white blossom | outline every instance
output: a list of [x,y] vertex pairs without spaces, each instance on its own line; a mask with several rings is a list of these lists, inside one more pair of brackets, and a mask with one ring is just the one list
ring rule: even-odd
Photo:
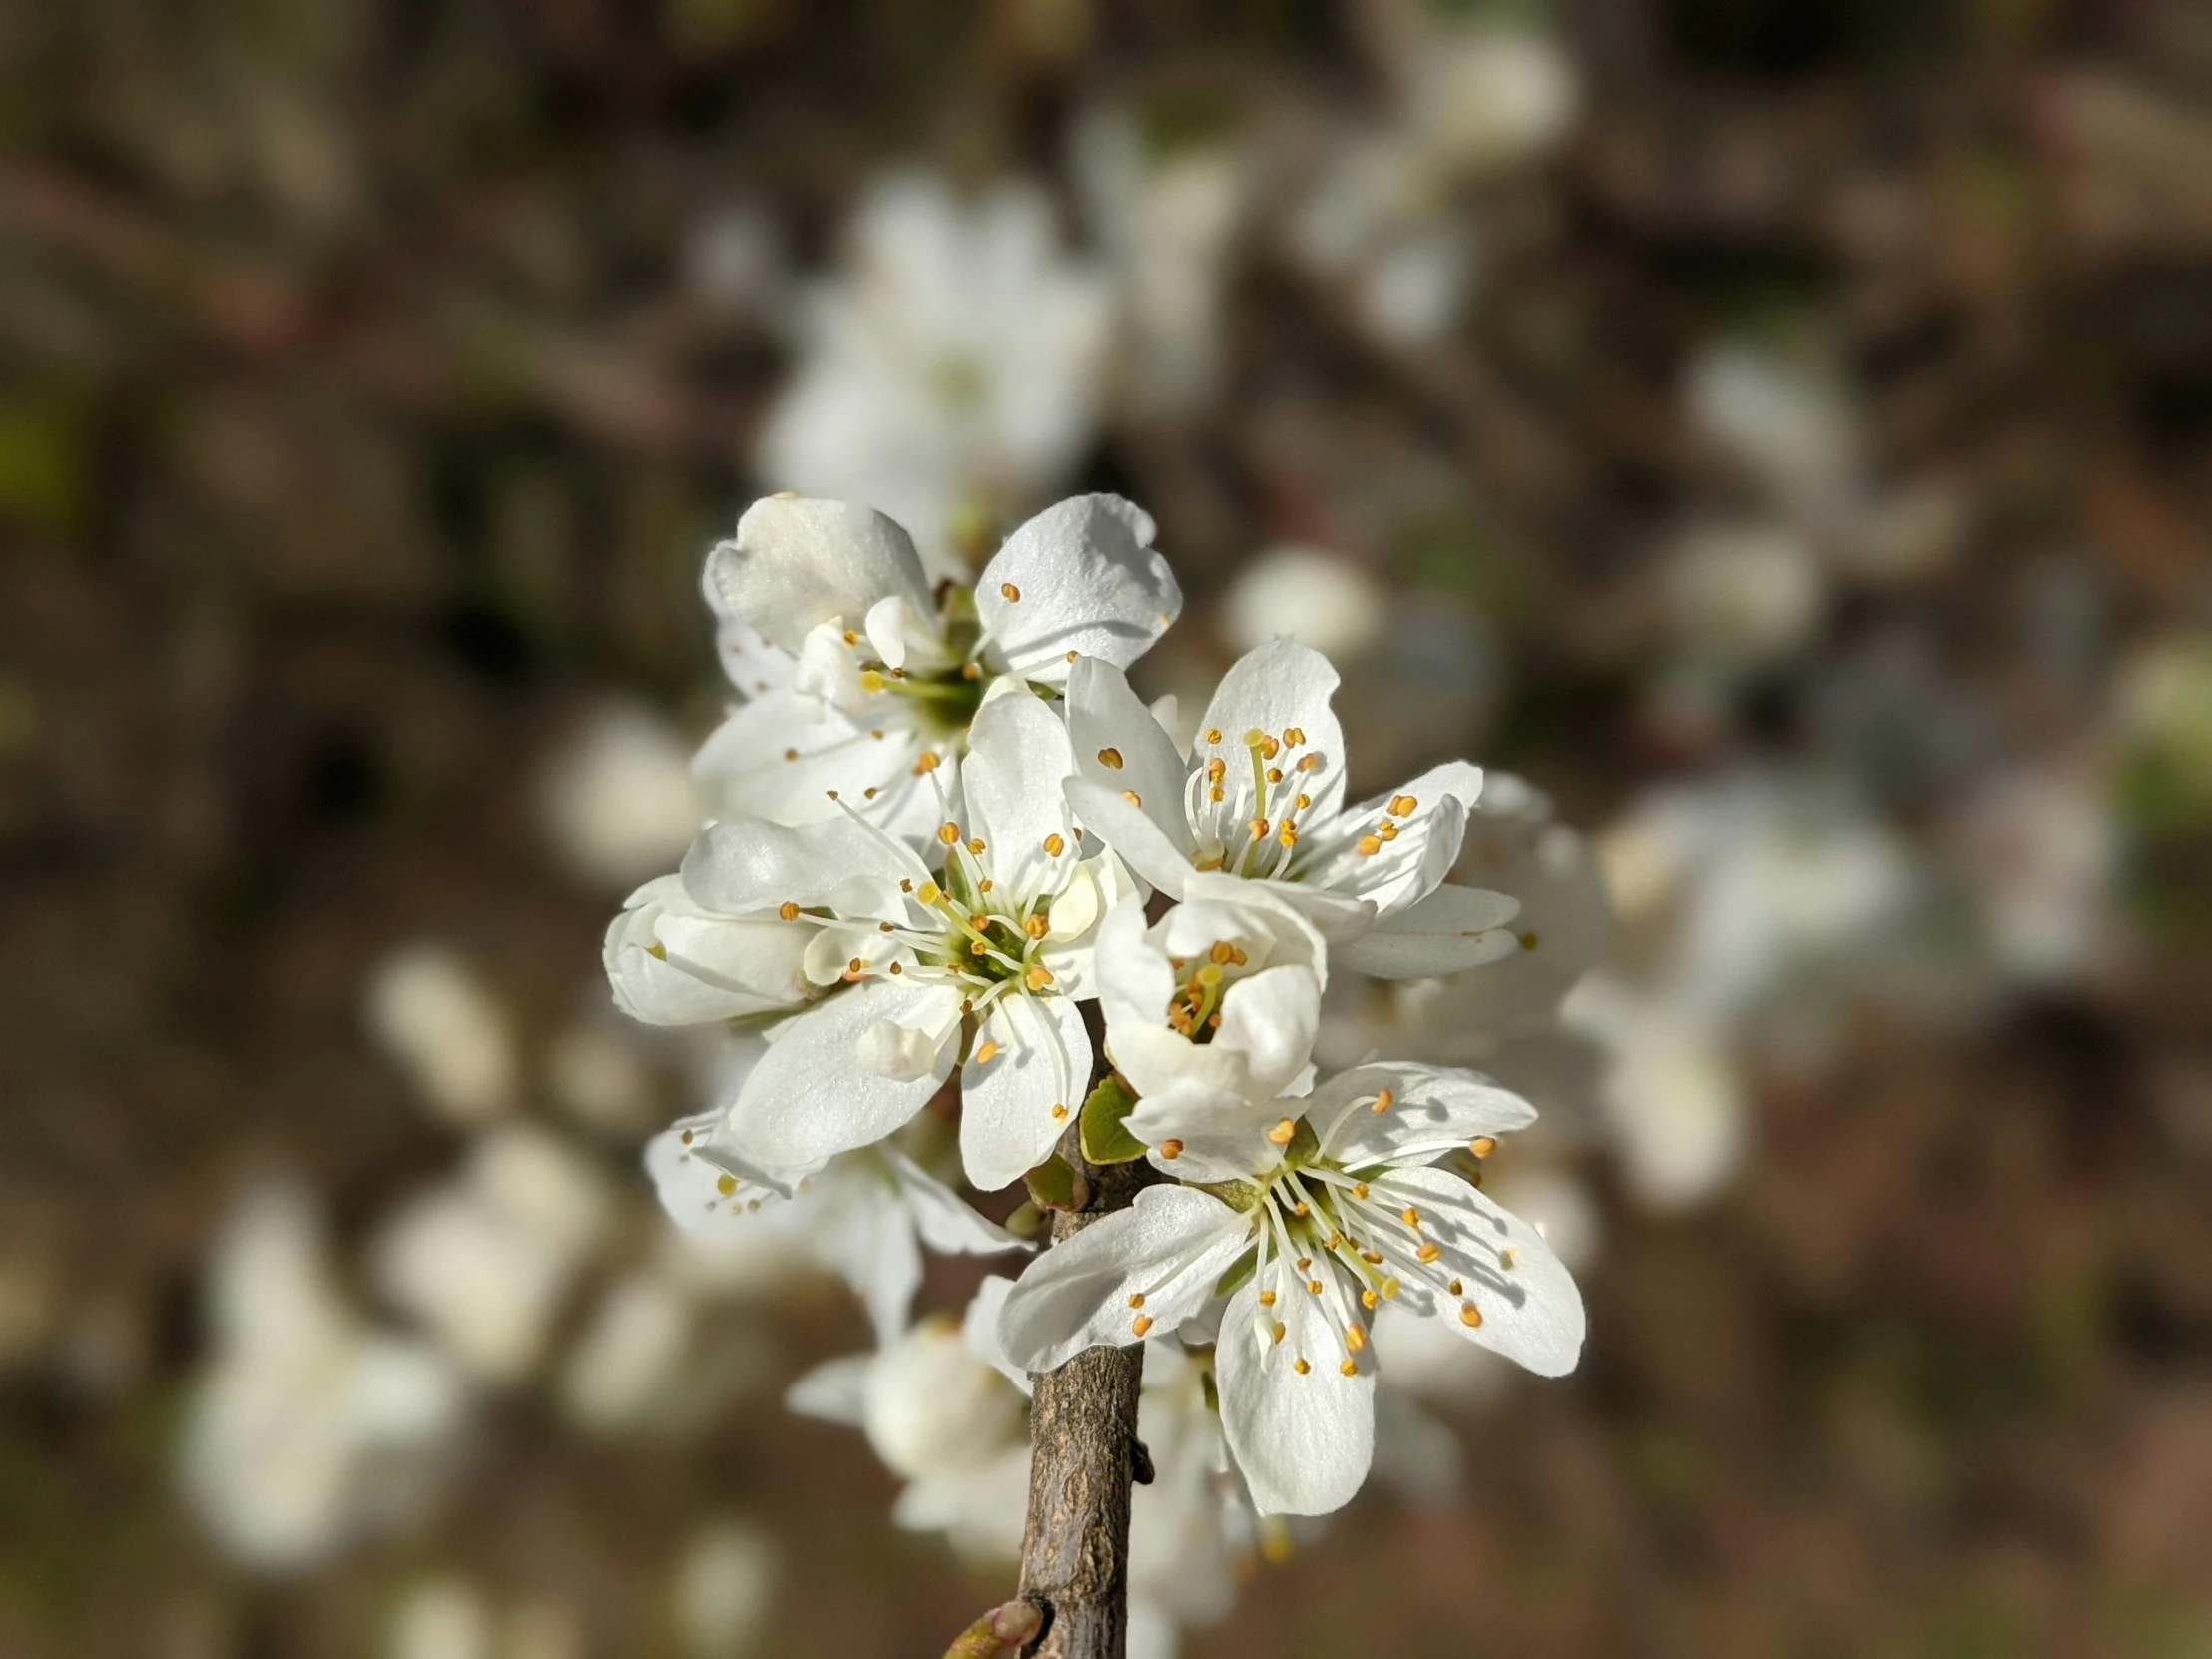
[[781,1549],[763,1526],[744,1520],[723,1519],[706,1522],[688,1541],[677,1562],[670,1594],[678,1628],[691,1659],[736,1659],[753,1650],[770,1615],[784,1570]]
[[249,1192],[233,1210],[215,1247],[206,1294],[212,1352],[187,1408],[180,1455],[185,1496],[227,1552],[251,1567],[274,1570],[300,1569],[415,1513],[434,1492],[464,1423],[465,1393],[457,1372],[426,1344],[373,1331],[341,1300],[329,1275],[320,1220],[303,1190],[272,1184]]
[[1287,545],[1267,551],[1243,566],[1222,601],[1222,622],[1232,644],[1241,650],[1257,649],[1277,637],[1293,638],[1337,661],[1362,653],[1384,633],[1387,620],[1387,593],[1377,578],[1349,559],[1314,548]]
[[520,1066],[506,1014],[466,959],[446,946],[424,942],[403,947],[380,961],[370,977],[365,994],[365,1020],[378,1043],[404,1068],[423,1099],[440,1117],[457,1124],[474,1125],[510,1109],[518,1095]]
[[1309,1097],[1180,1113],[1142,1101],[1125,1122],[1158,1168],[1189,1184],[1155,1187],[1040,1256],[1009,1295],[999,1330],[1008,1357],[1035,1373],[1053,1369],[1097,1343],[1126,1344],[1204,1313],[1227,1291],[1215,1361],[1226,1439],[1260,1509],[1313,1515],[1340,1508],[1362,1485],[1373,1457],[1375,1365],[1368,1334],[1373,1310],[1392,1299],[1545,1376],[1569,1372],[1579,1356],[1585,1317],[1573,1281],[1536,1231],[1494,1204],[1462,1176],[1428,1162],[1467,1149],[1486,1155],[1497,1137],[1533,1121],[1528,1104],[1472,1073],[1377,1063],[1339,1075]]
[[1076,1000],[1090,993],[1094,927],[1126,882],[1111,857],[1085,859],[1060,785],[1072,770],[1066,726],[1040,700],[1011,685],[976,715],[971,752],[956,772],[966,823],[949,808],[929,845],[934,860],[854,818],[799,830],[753,820],[712,825],[694,845],[680,877],[644,889],[610,934],[607,955],[619,1002],[646,1017],[695,1021],[750,1007],[772,971],[791,1018],[775,1028],[769,1049],[729,1107],[725,1134],[731,1149],[763,1169],[798,1169],[880,1139],[911,1119],[960,1065],[962,1158],[970,1182],[1000,1188],[1043,1160],[1087,1089],[1092,1053]]
[[488,1382],[518,1382],[536,1363],[573,1277],[611,1219],[613,1197],[605,1177],[586,1157],[543,1129],[518,1126],[493,1132],[478,1140],[461,1175],[414,1198],[388,1219],[371,1245],[371,1277],[389,1301],[426,1325],[465,1370]]
[[679,856],[704,818],[690,778],[690,758],[682,741],[666,720],[639,703],[608,699],[589,709],[551,757],[540,786],[541,821],[547,837],[563,864],[586,882],[617,891],[626,890]]
[[1181,593],[1163,556],[1150,546],[1156,528],[1147,514],[1117,496],[1095,495],[1062,500],[1015,529],[970,587],[959,581],[933,589],[904,529],[877,511],[830,499],[771,498],[755,503],[706,564],[705,593],[721,620],[725,663],[745,700],[707,741],[694,761],[694,776],[712,813],[803,824],[830,821],[848,809],[913,836],[935,828],[936,769],[962,755],[970,722],[1000,676],[1052,689],[1064,685],[1078,653],[1125,666],[1143,654],[1180,613]]
[[726,1249],[754,1249],[808,1261],[842,1278],[866,1308],[881,1344],[903,1332],[923,1272],[922,1246],[946,1254],[993,1254],[1023,1249],[1021,1241],[976,1213],[954,1192],[890,1142],[838,1155],[814,1170],[777,1171],[769,1178],[726,1147],[721,1114],[712,1112],[675,1123],[648,1146],[645,1162],[667,1214],[688,1234]]
[[969,204],[937,179],[909,173],[870,189],[850,223],[848,270],[808,296],[802,365],[769,414],[756,455],[758,471],[776,487],[865,501],[913,530],[932,578],[961,574],[955,521],[980,511],[1017,509],[1061,483],[1092,441],[1110,337],[1112,293],[1102,274],[1062,255],[1048,200],[1030,186],[1003,183]]
[[1346,807],[1344,739],[1330,704],[1338,674],[1317,651],[1279,639],[1246,655],[1223,677],[1187,761],[1111,664],[1079,661],[1068,683],[1068,720],[1079,776],[1067,784],[1068,799],[1085,824],[1139,874],[1172,897],[1183,897],[1195,873],[1218,871],[1247,882],[1266,882],[1312,918],[1340,964],[1386,978],[1454,972],[1520,948],[1509,926],[1518,906],[1503,894],[1442,883],[1459,854],[1467,812],[1482,792],[1482,772],[1461,761],[1435,767],[1390,793]]

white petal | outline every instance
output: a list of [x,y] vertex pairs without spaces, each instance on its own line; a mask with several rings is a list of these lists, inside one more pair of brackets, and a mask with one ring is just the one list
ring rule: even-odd
[[[1467,814],[1483,788],[1482,770],[1460,761],[1436,766],[1392,792],[1346,810],[1347,833],[1353,837],[1327,867],[1306,877],[1335,890],[1353,893],[1373,902],[1380,918],[1408,908],[1436,889],[1459,856]],[[1392,827],[1390,837],[1374,856],[1359,856],[1357,835],[1381,829],[1386,820]]]
[[1184,1186],[1157,1186],[1140,1191],[1131,1208],[1104,1216],[1045,1251],[1029,1265],[1008,1298],[1000,1323],[1001,1346],[1010,1362],[1034,1374],[1053,1371],[1087,1347],[1135,1343],[1130,1295],[1143,1294],[1142,1314],[1168,1331],[1210,1301],[1220,1277],[1249,1245],[1249,1220],[1210,1195]]
[[885,1150],[898,1184],[901,1199],[912,1215],[921,1239],[931,1250],[948,1254],[993,1254],[1030,1248],[1025,1242],[982,1216],[953,1191],[893,1146]]
[[[900,878],[926,879],[926,867],[882,832],[846,817],[803,829],[748,819],[715,824],[702,830],[685,858],[682,873],[687,894],[705,910],[732,915],[772,913],[787,902],[809,907],[850,898],[854,876],[871,877],[894,897]],[[871,919],[878,919],[873,911],[860,911]]]
[[950,1068],[949,1045],[940,1043],[932,1066],[911,1078],[887,1078],[868,1067],[858,1056],[863,1039],[879,1023],[930,1032],[941,1020],[949,996],[956,1017],[956,993],[935,987],[906,988],[872,980],[835,993],[786,1024],[747,1079],[728,1112],[725,1129],[734,1146],[773,1165],[800,1165],[874,1142],[904,1124],[930,1099]]
[[[1115,790],[1078,776],[1065,781],[1065,797],[1093,842],[1104,841],[1133,871],[1170,896],[1179,896],[1191,871],[1189,854],[1179,849],[1175,839],[1152,814],[1149,800],[1141,809]],[[1180,821],[1180,802],[1171,804]]]
[[[634,1018],[661,1025],[701,1024],[775,1011],[796,1004],[807,992],[798,968],[812,928],[791,928],[789,938],[763,938],[763,924],[709,918],[702,924],[676,876],[669,876],[640,888],[611,923],[603,945],[603,961],[617,1005]],[[670,927],[697,954],[674,960],[660,935]]]
[[1461,884],[1498,891],[1519,899],[1521,907],[1512,927],[1523,949],[1455,982],[1446,1002],[1473,1026],[1497,1032],[1547,1028],[1574,982],[1606,956],[1612,935],[1611,903],[1591,842],[1570,828],[1548,822],[1549,803],[1512,775],[1489,774],[1483,797],[1466,825],[1457,878]]
[[[1394,1170],[1386,1179],[1391,1195],[1412,1195],[1421,1211],[1425,1229],[1444,1249],[1438,1265],[1459,1278],[1482,1317],[1480,1326],[1467,1327],[1448,1305],[1437,1313],[1465,1336],[1542,1376],[1564,1376],[1576,1367],[1586,1330],[1584,1306],[1571,1275],[1534,1227],[1500,1207],[1462,1179],[1440,1168]],[[1512,1267],[1500,1270],[1497,1257],[1501,1247],[1512,1250]]]
[[1071,652],[1125,666],[1143,654],[1175,620],[1181,609],[1181,594],[1166,558],[1150,546],[1156,526],[1144,511],[1116,495],[1090,495],[1063,500],[1017,528],[981,573],[975,602],[986,634],[1013,673],[1046,684],[1063,684]]
[[[1066,726],[1046,704],[1034,696],[1018,693],[985,701],[969,730],[969,752],[959,770],[972,835],[986,842],[985,866],[1011,903],[1019,905],[1061,884],[1076,855],[1074,826],[1060,785],[1075,770]],[[1047,847],[1056,842],[1062,850],[1057,857]]]
[[1014,1287],[1014,1280],[992,1274],[981,1281],[962,1318],[961,1337],[970,1352],[995,1368],[1027,1396],[1034,1391],[1030,1375],[1014,1366],[1006,1356],[1000,1339],[999,1328],[1006,1300]]
[[1149,1026],[1163,1021],[1177,982],[1166,954],[1148,941],[1144,901],[1133,896],[1118,903],[1099,928],[1095,946],[1095,959],[1102,1010],[1110,1033],[1117,1026]]
[[743,1160],[713,1151],[721,1114],[709,1113],[679,1121],[648,1143],[643,1162],[666,1214],[684,1232],[712,1238],[729,1238],[752,1223],[762,1209],[782,1206],[789,1188],[809,1172],[804,1169],[782,1172],[775,1182]]
[[1133,791],[1143,804],[1143,810],[1188,861],[1194,847],[1185,801],[1186,765],[1167,734],[1133,692],[1118,667],[1086,657],[1071,667],[1066,693],[1067,722],[1077,768],[1086,779],[1117,794]]
[[1141,1099],[1124,1120],[1129,1132],[1152,1149],[1149,1160],[1155,1168],[1183,1180],[1195,1182],[1250,1181],[1281,1161],[1281,1151],[1267,1136],[1286,1114],[1274,1100],[1255,1102],[1187,1080]]
[[[1327,1156],[1354,1170],[1376,1164],[1427,1163],[1480,1137],[1495,1138],[1527,1128],[1537,1119],[1535,1110],[1525,1099],[1475,1071],[1384,1061],[1363,1065],[1337,1075],[1314,1090],[1305,1105]],[[1371,1108],[1384,1089],[1393,1097],[1381,1114]]]
[[796,653],[809,630],[822,623],[846,618],[857,621],[881,598],[901,594],[925,615],[930,609],[928,584],[910,539],[896,523],[870,508],[840,501],[772,496],[756,502],[742,517],[733,538],[718,545],[710,555],[705,580],[715,595],[718,608],[753,627],[772,644]]
[[857,1355],[832,1359],[804,1374],[789,1386],[783,1399],[787,1408],[798,1414],[852,1427],[860,1426],[864,1419],[864,1390],[873,1356]]
[[1299,965],[1285,965],[1238,980],[1224,993],[1220,1009],[1222,1022],[1209,1044],[1240,1055],[1247,1075],[1246,1099],[1266,1100],[1283,1091],[1309,1062],[1320,1019],[1321,987],[1312,969]]
[[693,783],[707,814],[722,819],[762,818],[785,824],[814,824],[842,818],[846,805],[903,833],[924,833],[938,823],[933,793],[922,788],[923,776],[913,770],[924,744],[913,731],[899,726],[865,727],[838,711],[824,712],[818,701],[778,690],[737,708],[708,739],[692,762]]
[[792,1212],[796,1220],[811,1201],[803,1223],[810,1252],[817,1261],[842,1278],[864,1306],[879,1348],[895,1340],[908,1327],[913,1297],[922,1282],[923,1264],[914,1218],[905,1207],[891,1201],[879,1168],[863,1155],[847,1155],[799,1195]]
[[[1080,1107],[1089,1084],[1091,1047],[1078,1005],[1072,997],[1012,995],[996,1004],[978,1029],[975,1046],[963,1070],[960,1139],[966,1179],[979,1190],[990,1191],[1006,1186],[1043,1161]],[[977,1058],[995,1043],[987,1061]],[[1065,1108],[1055,1119],[1054,1106]]]
[[[1257,1301],[1257,1284],[1247,1283],[1229,1301],[1216,1351],[1217,1382],[1224,1432],[1256,1506],[1264,1513],[1313,1515],[1339,1509],[1360,1490],[1373,1459],[1375,1380],[1371,1366],[1344,1377],[1341,1346],[1306,1298],[1294,1295],[1269,1313],[1280,1316],[1286,1328],[1283,1341],[1272,1341]],[[1310,1369],[1302,1376],[1293,1365],[1303,1357]]]
[[1340,946],[1339,960],[1358,971],[1380,978],[1427,978],[1499,961],[1520,952],[1523,947],[1510,925],[1519,910],[1517,899],[1483,889],[1448,885],[1439,887],[1409,908],[1385,917],[1369,930]]
[[[1277,639],[1246,654],[1225,674],[1203,719],[1193,758],[1202,762],[1219,756],[1228,762],[1225,783],[1250,800],[1250,764],[1244,736],[1253,729],[1280,739],[1287,730],[1302,730],[1306,743],[1295,753],[1322,757],[1302,788],[1314,801],[1306,822],[1322,822],[1334,816],[1342,802],[1345,785],[1344,740],[1329,701],[1340,681],[1337,672],[1321,654],[1287,639]],[[1205,741],[1210,730],[1223,734],[1218,744]]]

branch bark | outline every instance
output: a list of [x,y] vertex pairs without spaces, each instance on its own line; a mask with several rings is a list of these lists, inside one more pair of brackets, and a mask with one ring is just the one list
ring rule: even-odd
[[[1132,1484],[1141,1466],[1149,1479],[1149,1465],[1135,1436],[1143,1360],[1142,1345],[1091,1348],[1055,1372],[1037,1377],[1031,1422],[1032,1467],[1020,1581],[1021,1594],[1038,1606],[1046,1619],[1036,1659],[1124,1659],[1126,1649],[1128,1541]],[[1089,1201],[1083,1213],[1055,1213],[1052,1234],[1055,1245],[1108,1211],[1125,1208],[1152,1176],[1146,1164],[1096,1166],[1082,1159],[1079,1135],[1072,1129],[1062,1153],[1088,1180]]]

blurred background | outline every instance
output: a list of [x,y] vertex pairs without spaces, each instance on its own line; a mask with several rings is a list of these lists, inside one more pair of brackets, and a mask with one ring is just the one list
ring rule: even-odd
[[[784,1412],[792,1378],[868,1340],[852,1297],[796,1254],[712,1262],[674,1246],[637,1164],[644,1137],[705,1099],[707,1057],[612,1014],[596,952],[620,896],[675,861],[695,822],[685,763],[729,701],[695,582],[707,546],[764,490],[852,495],[898,515],[947,572],[1059,493],[1111,488],[1151,510],[1189,604],[1138,680],[1193,709],[1239,649],[1290,631],[1336,658],[1358,789],[1457,753],[1523,777],[1591,839],[1617,916],[1605,967],[1575,991],[1536,1090],[1550,1127],[1497,1158],[1499,1195],[1542,1219],[1590,1298],[1592,1342],[1569,1382],[1403,1367],[1443,1439],[1325,1528],[1277,1540],[1195,1654],[2212,1655],[2212,13],[2186,0],[1374,0],[397,1],[32,2],[0,17],[0,1654],[539,1659],[929,1654],[1012,1585],[1010,1567],[890,1522],[896,1483],[855,1434]],[[923,1305],[958,1311],[976,1268],[935,1265]],[[1363,1050],[1379,1015],[1352,1007],[1335,1040]]]

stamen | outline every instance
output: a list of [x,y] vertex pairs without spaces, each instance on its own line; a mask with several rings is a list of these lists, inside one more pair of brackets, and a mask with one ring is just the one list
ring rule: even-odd
[[1296,1121],[1288,1117],[1280,1119],[1267,1133],[1268,1140],[1273,1144],[1279,1146],[1288,1145],[1296,1133]]
[[778,913],[781,919],[787,922],[796,921],[801,913],[799,905],[794,901],[786,901],[779,906]]
[[1155,1322],[1149,1316],[1139,1315],[1132,1322],[1132,1334],[1141,1339],[1152,1329]]
[[1020,592],[1017,586],[1009,581],[1001,584],[1000,592],[1005,600],[1009,602],[1018,602],[1020,598]]
[[1100,764],[1111,770],[1122,770],[1124,763],[1123,758],[1116,747],[1104,747],[1097,752],[1097,758]]
[[1401,819],[1408,817],[1417,809],[1418,803],[1416,798],[1410,795],[1400,794],[1391,798],[1387,805],[1387,811],[1394,817]]
[[1293,1366],[1294,1372],[1302,1376],[1309,1374],[1311,1367],[1306,1359],[1301,1357],[1294,1359]]
[[1381,852],[1382,843],[1376,835],[1370,834],[1361,837],[1356,845],[1357,854],[1362,857],[1373,857]]
[[943,845],[950,846],[957,844],[961,838],[958,828],[955,822],[947,821],[940,826],[936,836]]
[[1494,1152],[1497,1143],[1494,1137],[1480,1136],[1469,1142],[1469,1151],[1478,1159],[1486,1158]]
[[1223,734],[1219,728],[1209,728],[1204,735],[1204,740],[1209,744],[1220,744],[1223,740]]
[[1047,835],[1042,846],[1049,856],[1056,858],[1062,855],[1065,850],[1065,841],[1058,833]]
[[1349,1358],[1342,1362],[1339,1369],[1342,1375],[1349,1378],[1358,1375],[1358,1367],[1355,1361]]
[[1386,1087],[1380,1090],[1378,1096],[1371,1109],[1374,1113],[1379,1114],[1386,1112],[1395,1099],[1393,1091]]
[[1000,1045],[995,1041],[987,1040],[977,1048],[974,1058],[976,1064],[988,1064],[1000,1050]]
[[1184,1141],[1172,1138],[1163,1141],[1158,1149],[1163,1158],[1171,1161],[1179,1157],[1184,1149]]
[[1469,1329],[1479,1328],[1483,1323],[1483,1317],[1479,1310],[1470,1302],[1461,1304],[1460,1317],[1461,1323]]

